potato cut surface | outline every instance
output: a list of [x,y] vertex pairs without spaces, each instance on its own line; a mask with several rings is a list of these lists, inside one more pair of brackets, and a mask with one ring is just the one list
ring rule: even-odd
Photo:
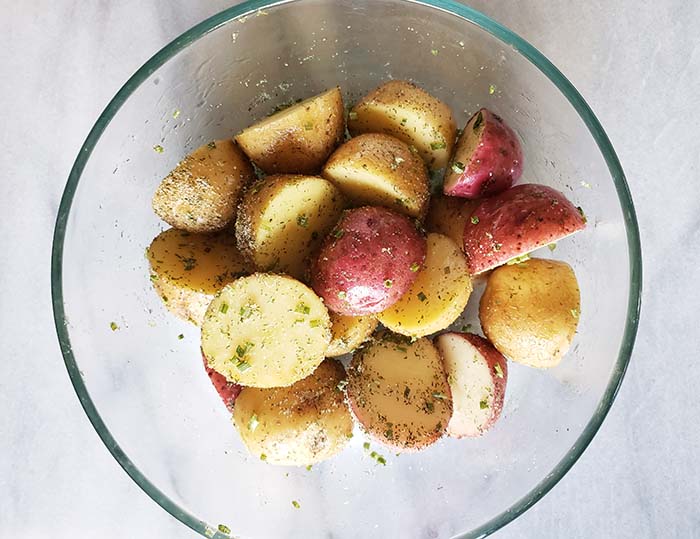
[[322,362],[313,373],[289,387],[264,389],[247,387],[242,390],[236,401],[233,413],[233,421],[243,441],[251,453],[271,464],[286,465],[309,465],[329,458],[341,451],[350,439],[353,427],[351,415],[345,402],[343,391],[339,389],[345,378],[345,370],[338,361],[329,359]]
[[158,216],[173,227],[195,233],[220,231],[231,223],[235,218],[237,204],[242,188],[254,178],[254,172],[247,158],[231,139],[212,141],[200,147],[187,156],[177,166],[159,185],[152,200],[153,209]]
[[378,321],[372,316],[344,316],[330,311],[332,339],[330,344],[326,352],[326,357],[336,357],[353,351],[370,337],[378,325]]
[[444,432],[452,412],[452,402],[445,371],[438,351],[428,339],[423,338],[411,343],[408,339],[387,333],[355,354],[349,367],[347,392],[352,411],[368,433],[381,442],[401,450],[417,450],[435,442]]
[[211,368],[224,375],[229,381],[252,387],[278,387],[287,386],[309,375],[322,361],[331,338],[329,313],[319,297],[305,285],[287,276],[260,273],[238,279],[224,287],[211,303],[206,313],[202,327],[202,349]]
[[215,234],[195,234],[172,228],[160,233],[152,242],[146,252],[149,261],[151,281],[167,309],[177,316],[200,326],[206,310],[214,296],[223,286],[241,276],[252,272],[250,265],[237,249],[235,239],[232,233],[226,232]]
[[254,185],[246,193],[241,204],[236,225],[236,235],[240,249],[249,257],[261,271],[274,271],[287,273],[299,279],[305,279],[311,256],[340,217],[344,203],[342,195],[332,183],[320,177],[292,175],[278,175],[269,177]]
[[461,198],[439,195],[435,195],[431,197],[429,209],[425,223],[425,227],[428,232],[435,232],[447,236],[452,239],[462,250],[465,226],[474,208],[478,205],[477,201],[466,200]]
[[572,268],[564,262],[532,258],[519,264],[500,266],[489,277],[486,288],[480,302],[479,316],[484,333],[499,351],[512,360],[534,367],[547,368],[556,366],[569,348],[575,334],[580,315],[580,295],[577,280]]
[[406,214],[412,217],[422,217],[426,210],[429,197],[429,182],[427,172],[423,161],[409,149],[408,145],[393,137],[382,134],[363,134],[349,140],[333,153],[324,167],[323,176],[332,181],[343,193],[353,205],[359,206],[363,205],[384,206]]
[[430,169],[437,170],[445,167],[451,155],[456,135],[456,125],[449,107],[444,103],[417,86],[407,81],[394,80],[383,84],[364,97],[351,111],[348,120],[348,129],[353,136],[362,133],[382,133],[393,136],[414,147]]
[[379,321],[394,332],[413,337],[421,337],[446,328],[459,317],[466,306],[472,290],[472,285],[465,257],[458,246],[449,238],[440,234],[430,233],[427,237],[427,254],[424,264],[418,271],[416,279],[399,301],[378,315]]
[[246,129],[236,136],[236,140],[247,155],[264,171],[269,174],[286,173],[311,174],[319,172],[323,164],[336,146],[340,143],[344,134],[344,107],[340,90],[336,87],[276,113]]

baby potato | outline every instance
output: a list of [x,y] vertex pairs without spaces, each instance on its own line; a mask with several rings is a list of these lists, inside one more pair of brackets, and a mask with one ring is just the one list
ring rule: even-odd
[[409,149],[405,143],[388,135],[371,133],[360,135],[351,139],[337,149],[330,157],[323,169],[323,176],[333,182],[349,200],[354,205],[384,206],[416,218],[422,218],[426,211],[429,198],[429,179],[423,161]]
[[382,443],[403,451],[414,451],[425,447],[437,441],[445,431],[452,413],[452,401],[446,373],[439,353],[430,340],[423,338],[411,343],[409,339],[387,332],[355,354],[348,369],[347,395],[352,410],[359,422],[370,435]]
[[224,287],[213,300],[206,312],[202,326],[201,345],[209,366],[226,377],[228,381],[251,387],[279,387],[288,386],[312,373],[323,359],[331,338],[329,314],[321,299],[302,283],[286,276],[260,273],[240,278]]
[[313,373],[289,387],[262,389],[246,387],[240,392],[233,409],[233,422],[250,453],[271,464],[300,466],[313,464],[329,458],[340,452],[348,442],[352,434],[353,426],[352,419],[340,388],[345,379],[345,369],[337,360],[325,359]]
[[344,200],[337,188],[329,181],[319,177],[294,175],[274,175],[256,183],[244,194],[236,223],[236,235],[239,247],[243,253],[251,259],[259,270],[288,273],[298,279],[305,279],[310,256],[321,243],[324,237],[337,221],[343,209]]
[[177,316],[200,326],[206,310],[214,296],[223,286],[241,276],[251,272],[250,265],[237,249],[233,234],[224,232],[212,235],[204,234],[195,234],[172,228],[161,232],[147,248],[146,255],[150,265],[150,275],[151,281],[167,309]]
[[326,357],[337,357],[352,352],[368,339],[372,334],[378,325],[378,321],[373,316],[344,316],[330,311],[332,339],[330,344],[326,352]]
[[383,84],[364,97],[349,113],[348,128],[353,136],[367,132],[382,133],[393,136],[414,147],[431,170],[443,169],[447,164],[454,146],[456,135],[456,125],[450,109],[447,105],[411,82],[399,80],[393,80]]
[[518,264],[501,266],[492,272],[480,302],[479,315],[483,331],[498,351],[514,361],[537,368],[548,368],[556,366],[570,347],[579,321],[580,295],[577,280],[572,268],[565,262],[533,258]]
[[200,147],[184,158],[168,176],[162,180],[153,197],[152,206],[156,214],[166,222],[175,228],[195,233],[214,232],[222,230],[234,220],[239,196],[243,187],[254,178],[254,171],[247,158],[232,140],[226,139],[211,142]]
[[418,270],[416,279],[402,297],[390,307],[377,315],[379,321],[386,327],[394,332],[413,337],[421,337],[446,328],[458,318],[466,306],[472,290],[472,285],[465,257],[458,245],[445,235],[430,233],[427,237],[427,252],[424,264]]
[[325,92],[287,108],[268,117],[241,132],[234,138],[243,150],[258,167],[268,174],[290,173],[297,174],[314,174],[320,171],[321,167],[333,150],[342,140],[344,133],[344,107],[340,90],[337,86]]

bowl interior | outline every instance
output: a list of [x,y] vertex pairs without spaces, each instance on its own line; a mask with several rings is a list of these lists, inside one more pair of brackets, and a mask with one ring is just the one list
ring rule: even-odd
[[[621,171],[602,129],[574,89],[534,49],[480,14],[448,1],[433,5],[395,0],[305,0],[266,6],[259,1],[235,7],[193,29],[153,58],[123,89],[99,121],[79,157],[60,210],[54,253],[54,299],[59,335],[68,367],[84,406],[111,451],[145,490],[170,512],[201,533],[212,537],[221,522],[241,537],[423,537],[478,536],[503,525],[535,501],[555,483],[587,445],[609,407],[628,360],[636,325],[639,279],[638,241],[632,208]],[[387,78],[411,79],[451,105],[461,127],[475,110],[483,105],[502,115],[521,136],[525,157],[524,181],[553,185],[586,210],[588,230],[536,255],[569,261],[578,276],[582,295],[581,321],[573,348],[560,366],[544,373],[512,364],[504,413],[495,429],[479,440],[444,440],[422,453],[398,456],[372,444],[388,463],[379,466],[362,447],[366,439],[358,429],[349,448],[338,457],[307,470],[270,466],[247,454],[201,366],[198,329],[170,317],[151,288],[143,250],[165,225],[151,211],[150,199],[159,181],[187,152],[212,139],[228,137],[272,111],[275,106],[340,84],[348,105]],[[471,323],[478,330],[476,293],[458,327]]]

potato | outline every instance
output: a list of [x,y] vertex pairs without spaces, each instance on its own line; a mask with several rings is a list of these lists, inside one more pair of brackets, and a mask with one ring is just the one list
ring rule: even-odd
[[368,206],[351,210],[346,210],[335,228],[325,240],[312,266],[312,287],[324,300],[329,309],[343,315],[358,316],[380,312],[395,303],[408,289],[417,276],[417,270],[424,261],[426,250],[426,240],[407,217],[385,208]]
[[232,411],[237,397],[240,393],[242,389],[240,385],[233,383],[227,381],[225,377],[208,366],[206,356],[202,353],[202,357],[207,375],[208,375],[217,393],[220,397],[228,410]]
[[377,315],[378,320],[386,327],[397,333],[413,337],[421,337],[445,329],[458,318],[466,306],[472,290],[472,285],[465,258],[459,247],[448,237],[438,234],[430,233],[427,237],[427,252],[425,262],[418,272],[417,278],[403,296],[393,305]]
[[337,357],[352,352],[367,340],[372,334],[378,325],[378,321],[373,316],[361,316],[357,317],[341,315],[330,311],[332,339],[330,344],[326,352],[326,357]]
[[523,155],[520,143],[516,134],[500,117],[487,109],[481,108],[469,121],[457,142],[454,155],[446,172],[443,188],[445,194],[472,199],[495,195],[511,187],[521,177],[523,166]]
[[383,84],[364,97],[349,113],[348,128],[353,136],[367,132],[382,133],[393,136],[414,147],[431,170],[437,170],[445,167],[452,152],[456,136],[456,125],[449,107],[444,103],[412,83],[399,80],[393,80]]
[[214,141],[200,147],[184,158],[168,176],[162,180],[155,193],[152,202],[153,209],[158,216],[173,227],[194,233],[213,232],[222,230],[234,220],[239,196],[243,187],[254,178],[254,172],[245,155],[230,139]]
[[332,457],[343,449],[352,435],[353,425],[351,416],[340,388],[345,379],[345,371],[341,363],[327,358],[312,374],[289,387],[263,389],[246,387],[240,392],[233,413],[233,422],[249,452],[271,464],[284,465],[310,465]]
[[351,409],[360,423],[371,436],[383,443],[401,450],[409,451],[423,448],[437,441],[444,433],[452,412],[452,401],[445,371],[438,351],[428,339],[423,338],[411,343],[409,339],[386,333],[354,355],[349,367],[347,393]]
[[445,196],[440,194],[431,197],[429,208],[425,223],[425,227],[428,232],[435,232],[447,236],[455,242],[461,250],[463,244],[465,226],[473,210],[478,203],[477,201],[465,200],[461,198]]
[[336,146],[341,142],[344,135],[344,107],[339,87],[335,87],[325,92],[305,100],[268,117],[241,132],[235,138],[243,150],[258,167],[268,174],[288,173],[313,174],[319,172],[323,164]]
[[574,337],[579,319],[580,305],[579,287],[573,269],[564,262],[532,258],[522,263],[498,267],[489,277],[486,288],[480,302],[479,315],[483,331],[499,352],[514,361],[538,368],[548,368],[556,366],[569,348]]
[[429,198],[429,179],[423,161],[409,149],[405,143],[389,135],[369,133],[357,136],[339,147],[330,157],[323,169],[323,176],[333,182],[343,193],[353,205],[359,206],[363,205],[384,206],[413,217],[422,218],[426,211]]
[[500,416],[503,407],[507,378],[507,364],[505,358],[485,339],[475,334],[450,332],[438,336],[435,341],[435,345],[440,352],[446,369],[453,401],[453,413],[447,427],[447,434],[456,438],[480,436],[492,427]]
[[533,184],[520,184],[493,197],[482,200],[473,212],[464,230],[464,250],[467,256],[470,271],[473,275],[486,271],[550,243],[555,242],[584,228],[586,222],[581,209],[576,207],[560,192],[550,187]]
[[231,233],[225,232],[213,235],[195,234],[171,228],[159,234],[147,248],[146,255],[150,265],[150,276],[152,284],[164,303],[167,309],[177,316],[200,326],[206,310],[214,296],[223,286],[241,276],[252,272],[250,265],[236,248],[235,239]]
[[344,205],[343,197],[332,183],[320,177],[293,175],[275,175],[256,183],[244,194],[236,224],[236,235],[239,247],[243,253],[251,259],[259,270],[283,272],[303,280],[310,262],[309,257],[320,245],[324,237],[338,220]]
[[251,387],[277,387],[288,386],[310,374],[321,363],[331,338],[329,314],[322,301],[305,285],[287,276],[267,274],[255,274],[239,279],[225,286],[214,299],[206,312],[202,326],[202,348],[209,366],[226,377],[228,381]]

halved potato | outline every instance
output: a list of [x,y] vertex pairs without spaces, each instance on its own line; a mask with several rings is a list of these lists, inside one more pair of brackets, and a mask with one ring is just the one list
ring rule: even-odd
[[352,352],[370,337],[378,325],[378,321],[372,316],[347,316],[338,314],[330,311],[332,339],[326,353],[326,357],[334,357],[343,355]]
[[245,387],[237,398],[233,412],[233,422],[246,446],[251,453],[271,464],[284,465],[310,465],[332,457],[343,449],[351,437],[353,426],[352,419],[340,387],[345,379],[345,371],[341,363],[327,358],[312,374],[289,387],[262,389]]
[[499,267],[490,275],[483,295],[480,301],[479,316],[484,333],[499,351],[514,361],[538,368],[548,368],[556,366],[569,348],[575,334],[579,319],[580,307],[580,294],[577,280],[572,268],[565,262],[532,258],[524,262]]
[[363,133],[382,133],[393,136],[414,147],[430,169],[435,170],[445,167],[451,155],[456,135],[456,125],[450,109],[447,105],[411,82],[399,80],[393,80],[383,84],[364,97],[349,113],[348,128],[353,136]]
[[447,378],[440,355],[429,339],[421,338],[412,343],[408,339],[388,332],[355,354],[349,366],[347,392],[349,403],[357,419],[368,433],[379,441],[395,448],[408,451],[421,449],[437,441],[444,433],[452,412],[452,402]]
[[466,260],[458,245],[445,235],[430,233],[427,237],[427,252],[424,264],[418,270],[416,279],[399,301],[377,315],[379,321],[394,332],[413,337],[421,337],[446,328],[458,318],[466,306],[472,290],[472,285]]
[[241,276],[252,272],[251,266],[238,251],[233,233],[224,232],[213,235],[195,234],[172,228],[161,232],[147,248],[146,255],[150,265],[150,276],[152,284],[162,299],[167,309],[177,316],[200,326],[206,310],[214,296],[223,286]]
[[232,140],[225,139],[211,142],[200,147],[184,158],[168,176],[162,180],[153,197],[152,206],[158,216],[173,227],[195,233],[221,231],[235,219],[237,204],[242,188],[254,178],[254,171],[247,158]]
[[287,386],[307,376],[321,363],[331,338],[329,314],[321,299],[310,289],[303,284],[287,276],[260,273],[238,279],[224,287],[209,305],[202,326],[202,350],[206,357],[209,366],[226,377],[229,381],[252,387],[278,387]]
[[343,209],[344,200],[337,188],[329,181],[319,177],[294,175],[277,175],[268,177],[253,185],[244,195],[236,223],[236,235],[239,247],[244,254],[250,258],[261,271],[274,271],[288,273],[299,279],[305,279],[310,256],[322,242],[324,237],[337,221]]
[[429,197],[429,181],[426,168],[422,160],[412,152],[404,142],[388,135],[372,133],[360,135],[349,140],[335,151],[324,166],[323,176],[333,182],[353,205],[385,206],[413,217],[420,218],[425,214]]
[[584,228],[586,221],[580,208],[576,208],[562,193],[550,187],[536,184],[519,184],[495,196],[483,199],[473,212],[464,230],[464,251],[467,256],[470,272],[474,275],[488,270],[524,255],[540,247],[555,242]]
[[442,234],[450,238],[462,249],[464,238],[464,232],[465,226],[474,208],[478,205],[478,201],[466,200],[461,198],[446,196],[440,194],[431,196],[429,208],[425,223],[425,227],[428,232],[434,232]]
[[276,113],[244,130],[234,138],[243,150],[258,167],[268,174],[286,173],[305,174],[317,173],[333,150],[342,140],[344,133],[344,107],[340,90],[336,87]]

